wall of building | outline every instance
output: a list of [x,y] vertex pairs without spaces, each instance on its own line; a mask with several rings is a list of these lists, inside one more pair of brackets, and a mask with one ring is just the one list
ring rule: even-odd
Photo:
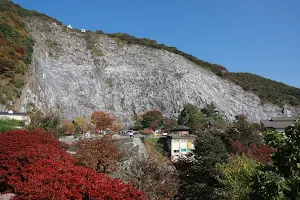
[[171,141],[171,156],[177,155],[180,154],[186,154],[190,152],[191,152],[192,149],[194,149],[193,140],[191,139],[176,138],[172,138]]

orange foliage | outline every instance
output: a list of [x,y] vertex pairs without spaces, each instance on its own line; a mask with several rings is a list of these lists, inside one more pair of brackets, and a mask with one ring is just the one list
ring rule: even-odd
[[108,113],[101,111],[97,111],[99,112],[93,112],[92,117],[91,115],[91,120],[92,124],[94,124],[96,129],[102,130],[107,129],[113,127],[114,122],[116,118],[112,116]]
[[74,133],[76,131],[76,127],[72,122],[68,121],[64,121],[63,124],[63,125],[65,129],[65,133],[66,135],[70,135]]

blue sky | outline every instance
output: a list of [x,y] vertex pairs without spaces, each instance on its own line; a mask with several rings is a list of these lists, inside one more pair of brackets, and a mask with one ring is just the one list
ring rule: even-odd
[[53,17],[66,24],[70,24],[76,28],[83,28],[94,31],[98,29],[108,33],[123,32],[139,37],[146,37],[170,46],[174,46],[183,51],[206,61],[223,65],[233,72],[250,72],[300,88],[300,0],[280,0],[84,0],[53,0],[49,1],[37,0],[12,0],[25,8],[42,12]]

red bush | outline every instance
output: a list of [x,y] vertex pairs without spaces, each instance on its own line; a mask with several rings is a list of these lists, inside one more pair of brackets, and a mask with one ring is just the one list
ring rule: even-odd
[[75,161],[69,154],[62,150],[59,142],[50,134],[41,130],[35,131],[16,130],[3,133],[0,138],[0,192],[14,192],[18,196],[14,199],[60,199],[60,200],[75,199],[144,199],[144,194],[134,188],[130,185],[123,183],[119,180],[110,178],[103,174],[100,174],[95,171],[82,167],[76,166]]
[[231,144],[233,152],[233,154],[245,154],[246,156],[254,159],[265,164],[268,164],[272,162],[271,155],[274,151],[275,150],[271,148],[266,145],[251,144],[248,146],[240,142],[231,140]]

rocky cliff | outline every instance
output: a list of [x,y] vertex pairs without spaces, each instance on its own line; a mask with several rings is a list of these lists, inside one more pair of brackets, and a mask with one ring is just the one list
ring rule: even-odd
[[134,113],[142,113],[152,109],[159,109],[167,116],[176,117],[186,102],[202,107],[207,103],[214,102],[219,110],[225,114],[229,119],[233,119],[235,115],[246,114],[251,121],[258,122],[261,118],[265,119],[274,116],[286,116],[299,113],[299,109],[287,106],[283,109],[271,104],[262,104],[258,96],[244,90],[240,87],[191,62],[179,55],[165,51],[138,45],[129,45],[121,41],[109,38],[107,35],[88,32],[82,33],[76,30],[70,30],[65,27],[54,22],[43,20],[32,16],[26,20],[26,26],[35,42],[33,57],[29,75],[29,82],[22,91],[20,106],[24,111],[30,104],[42,109],[59,111],[65,118],[70,119],[81,116],[87,116],[97,109],[107,111],[121,118],[127,123],[131,121]]

